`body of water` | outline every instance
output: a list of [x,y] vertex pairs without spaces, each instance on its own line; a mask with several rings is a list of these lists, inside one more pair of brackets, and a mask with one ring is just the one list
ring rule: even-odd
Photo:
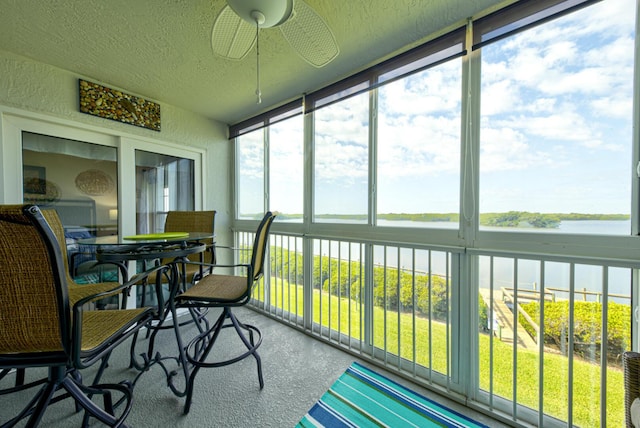
[[631,220],[582,220],[578,221],[574,220],[572,221],[562,221],[558,228],[515,228],[493,227],[481,226],[481,230],[514,231],[522,231],[538,233],[559,233],[582,234],[615,235],[629,235],[631,232]]
[[[481,231],[520,231],[536,233],[560,233],[583,234],[616,235],[629,235],[631,231],[631,220],[585,220],[577,221],[562,221],[558,228],[515,228],[484,226],[479,227]],[[399,227],[436,228],[441,229],[457,229],[460,225],[456,222],[416,222],[408,220],[401,220],[397,221],[389,220],[378,220],[378,226]]]

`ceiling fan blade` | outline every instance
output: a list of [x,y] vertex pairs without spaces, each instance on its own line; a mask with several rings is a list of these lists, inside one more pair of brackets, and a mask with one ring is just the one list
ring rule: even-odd
[[332,32],[322,18],[309,6],[302,0],[295,0],[294,5],[293,14],[286,22],[279,26],[284,37],[298,54],[306,61],[312,65],[319,68],[324,66],[333,60],[339,54],[339,49]]
[[227,5],[222,10],[216,19],[212,30],[211,41],[212,50],[215,54],[225,58],[237,60],[244,58],[254,45],[256,38],[256,28],[243,20]]

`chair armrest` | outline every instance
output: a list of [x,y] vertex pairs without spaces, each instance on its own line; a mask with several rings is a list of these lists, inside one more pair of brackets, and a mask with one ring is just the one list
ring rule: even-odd
[[186,264],[194,265],[213,268],[217,267],[230,268],[242,267],[250,269],[250,264],[245,263],[241,264],[227,264],[207,263],[188,260],[183,262]]
[[254,249],[250,247],[242,248],[234,247],[218,245],[214,243],[213,246],[216,249],[220,248],[222,249],[226,249],[236,251],[251,251]]
[[[123,278],[127,278],[127,270],[124,264],[120,263],[110,262],[104,262],[96,260],[95,253],[83,252],[76,252],[71,254],[70,261],[70,274],[74,279],[79,273],[79,267],[87,263],[93,262],[94,263],[93,267],[105,265],[112,265],[118,269]],[[77,263],[76,259],[83,256],[87,256],[88,255],[93,256],[93,259],[85,261],[81,263]]]
[[153,273],[168,269],[167,265],[159,265],[161,266],[156,266],[144,272],[135,275],[128,281],[118,286],[106,291],[87,296],[77,301],[73,306],[74,314],[78,310],[82,310],[83,305],[97,299],[113,296],[119,294],[121,291],[130,289],[132,286],[137,285]]

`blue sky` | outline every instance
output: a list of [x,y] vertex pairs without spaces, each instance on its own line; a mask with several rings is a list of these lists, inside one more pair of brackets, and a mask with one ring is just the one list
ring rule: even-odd
[[605,212],[630,213],[632,95],[634,42],[633,38],[634,2],[627,0],[607,0],[576,13],[483,48],[480,212],[503,211],[512,209],[547,212]]

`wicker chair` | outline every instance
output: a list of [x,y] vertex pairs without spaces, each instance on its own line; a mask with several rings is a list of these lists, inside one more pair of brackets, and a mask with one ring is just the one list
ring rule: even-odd
[[[214,234],[215,226],[215,220],[216,210],[209,211],[168,211],[164,227],[164,232],[201,232]],[[193,254],[186,258],[191,261],[206,264],[181,264],[179,271],[181,275],[184,275],[180,282],[183,289],[192,284],[203,276],[211,273],[213,268],[209,266],[216,262],[215,253],[215,245],[214,238],[203,240],[206,245],[206,249],[204,253]],[[194,310],[191,311],[193,318],[180,324],[181,326],[189,323],[193,321],[206,320],[203,316],[207,313]],[[141,297],[141,306],[147,305],[147,293],[159,292],[154,288],[145,287],[140,289],[143,294]],[[156,262],[157,265],[166,265],[171,264],[174,260],[164,259]],[[158,281],[154,274],[148,277],[148,284],[154,284]],[[157,325],[158,329],[171,328],[171,325]],[[150,330],[147,330],[147,338],[150,334]],[[168,282],[170,278],[163,278]]]
[[[64,262],[65,272],[68,288],[69,300],[71,305],[83,298],[92,295],[112,290],[114,288],[119,287],[120,284],[116,282],[105,282],[90,284],[80,284],[76,283],[70,274],[69,260],[65,243],[64,229],[56,209],[43,209],[40,211],[54,233]],[[16,370],[14,390],[20,386],[22,390],[41,383],[41,379],[25,385],[25,368],[20,368]],[[12,373],[10,369],[4,369],[0,371],[0,380]],[[127,289],[123,293],[123,307],[126,307],[126,301]],[[99,377],[102,371],[99,371],[97,375]]]
[[636,398],[640,398],[640,353],[636,352],[628,351],[623,354],[624,381],[625,399],[624,399],[626,427],[629,428],[640,428],[633,425],[630,410],[633,402]]
[[[119,286],[119,282],[102,282],[90,284],[79,284],[71,277],[69,262],[65,240],[64,228],[56,209],[42,209],[41,212],[55,236],[63,259],[65,270],[64,271],[68,287],[69,295],[69,300],[72,305],[79,300],[87,296],[111,290]],[[122,294],[123,303],[122,307],[126,307],[126,298],[127,294],[126,291]],[[123,278],[126,278],[126,272],[123,272]]]
[[[166,220],[164,228],[164,232],[204,232],[213,234],[215,230],[215,219],[216,211],[169,211]],[[212,238],[204,241],[207,246],[205,253],[200,254],[196,254],[189,256],[189,260],[196,262],[203,262],[207,264],[215,264],[215,252],[214,239]],[[208,267],[204,269],[197,265],[191,264],[185,266],[186,272],[187,282],[193,283],[203,276],[212,272],[212,268]],[[163,261],[164,264],[169,261]]]
[[[90,388],[82,384],[79,370],[100,362],[105,365],[112,350],[148,323],[155,312],[152,308],[120,310],[84,310],[88,302],[119,293],[145,278],[148,273],[141,274],[132,280],[109,291],[80,298],[72,304],[70,300],[61,248],[38,207],[31,205],[0,205],[0,275],[2,282],[0,295],[0,369],[42,367],[48,369],[48,376],[43,385],[35,395],[15,417],[3,424],[9,427],[28,417],[27,427],[38,425],[49,404],[72,396],[78,409],[82,408],[89,414],[108,426],[121,426],[132,406],[132,390],[128,384],[92,384]],[[113,392],[123,406],[115,417]],[[91,400],[91,396],[103,396],[104,409]],[[64,394],[55,394],[60,390],[64,390]]]
[[[164,227],[164,232],[204,232],[213,234],[215,229],[215,219],[216,211],[168,211]],[[183,284],[192,284],[203,276],[211,273],[212,267],[193,264],[185,264],[181,266],[180,272],[185,274]],[[215,247],[214,238],[203,240],[207,247],[204,253],[189,255],[188,259],[195,262],[202,262],[209,265],[215,263]],[[147,293],[153,292],[151,288],[140,289],[144,293],[141,298],[141,305],[145,305],[147,301]],[[172,263],[173,260],[164,259],[156,262],[157,264],[164,265]],[[155,275],[151,275],[148,279],[148,284],[154,284],[156,281]]]
[[[212,273],[204,277],[189,289],[170,300],[171,309],[175,318],[177,308],[201,308],[222,307],[222,312],[214,324],[204,332],[194,338],[186,347],[186,358],[193,366],[187,384],[186,402],[184,409],[185,414],[189,413],[192,397],[195,378],[200,368],[225,366],[239,361],[251,355],[256,359],[260,389],[264,386],[261,363],[257,350],[261,343],[262,339],[260,330],[254,326],[240,323],[230,308],[245,305],[250,301],[254,284],[262,277],[270,227],[275,217],[271,212],[267,212],[260,224],[255,235],[250,264],[222,265],[212,265],[208,267],[221,267],[242,269],[246,272],[244,276],[224,275]],[[226,361],[207,362],[207,357],[214,345],[222,329],[233,327],[246,347],[247,351]],[[244,333],[248,333],[249,339]]]

